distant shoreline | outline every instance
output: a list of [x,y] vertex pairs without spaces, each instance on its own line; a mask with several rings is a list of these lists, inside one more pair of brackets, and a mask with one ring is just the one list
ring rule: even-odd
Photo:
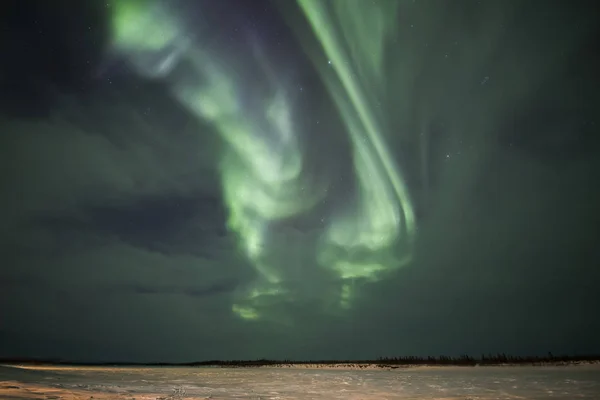
[[[418,369],[462,369],[467,368],[490,367],[565,367],[588,366],[596,365],[600,367],[600,361],[596,362],[582,362],[552,363],[512,364],[508,363],[502,364],[476,364],[472,365],[450,364],[441,365],[439,364],[402,364],[404,365],[375,363],[371,364],[357,363],[319,364],[280,364],[259,366],[259,368],[278,368],[301,369],[332,369],[365,370],[405,370],[409,369],[413,370]],[[242,366],[240,367],[228,367],[231,368],[251,368],[253,367]]]
[[409,357],[401,358],[383,358],[375,360],[323,360],[313,361],[269,360],[264,359],[254,360],[216,360],[182,363],[140,363],[112,362],[96,363],[53,360],[11,359],[0,359],[0,365],[30,369],[111,368],[144,368],[167,367],[185,367],[189,368],[198,367],[227,368],[270,368],[315,369],[389,370],[402,369],[422,369],[478,367],[518,367],[522,366],[555,367],[583,366],[600,365],[600,357],[591,356],[575,357],[508,357],[503,355],[501,356],[477,359],[465,356],[458,358],[443,357],[436,358],[432,357],[424,358]]
[[362,371],[390,371],[449,370],[476,369],[480,367],[489,369],[498,368],[567,368],[600,367],[600,362],[572,362],[570,363],[515,364],[455,365],[438,365],[416,364],[408,365],[351,363],[297,364],[293,363],[262,365],[204,365],[200,366],[174,365],[82,365],[54,364],[0,364],[0,367],[5,367],[41,371],[78,371],[82,370],[99,371],[115,371],[128,369],[137,370],[156,368],[186,368],[209,369],[237,369],[241,370],[258,369],[316,370]]

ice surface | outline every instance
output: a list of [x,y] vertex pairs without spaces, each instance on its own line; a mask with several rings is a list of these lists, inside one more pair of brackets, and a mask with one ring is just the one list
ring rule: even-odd
[[591,399],[600,400],[600,365],[541,367],[430,367],[389,369],[356,369],[264,368],[155,367],[147,368],[121,367],[40,367],[32,368],[0,367],[0,399],[207,399],[346,399],[443,399],[447,400],[520,399]]

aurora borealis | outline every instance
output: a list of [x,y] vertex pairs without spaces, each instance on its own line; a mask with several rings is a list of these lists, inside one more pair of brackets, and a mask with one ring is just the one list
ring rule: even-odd
[[[140,73],[167,78],[174,96],[197,117],[213,124],[228,146],[219,163],[225,202],[229,212],[228,227],[240,237],[241,247],[257,272],[257,279],[232,309],[244,319],[258,319],[267,315],[271,304],[306,300],[302,288],[292,286],[294,277],[280,260],[270,258],[276,226],[309,213],[323,200],[334,176],[328,176],[328,171],[321,171],[319,180],[307,173],[306,158],[301,145],[302,135],[295,123],[293,104],[287,93],[291,90],[275,75],[280,66],[270,64],[259,47],[252,54],[251,60],[260,66],[254,75],[239,79],[245,72],[235,71],[236,57],[219,56],[219,50],[203,45],[202,38],[191,39],[182,21],[172,14],[172,3],[123,1],[115,2],[113,13],[114,45]],[[382,51],[372,53],[371,49],[383,48],[394,23],[384,21],[382,16],[395,14],[397,3],[374,3],[366,8],[361,2],[334,3],[329,11],[320,2],[300,1],[299,5],[311,25],[331,68],[322,68],[322,78],[337,106],[351,142],[353,165],[356,175],[358,192],[354,201],[330,217],[314,253],[319,279],[338,284],[338,288],[328,285],[323,293],[318,294],[328,309],[333,301],[343,308],[350,308],[355,289],[364,281],[377,281],[387,272],[403,266],[410,260],[415,226],[414,213],[407,187],[387,147],[381,117],[374,112],[375,105],[367,100],[384,94],[371,89],[384,88],[380,71],[383,60]],[[370,16],[365,31],[376,32],[345,52],[341,42],[361,12]],[[267,87],[264,98],[242,99],[248,81],[259,82]],[[331,19],[341,26],[340,32],[322,27],[335,26],[326,19]],[[185,64],[185,71],[177,71],[177,64]],[[365,71],[364,79],[356,71]],[[226,64],[227,58],[235,64]]]
[[[586,285],[599,277],[590,260],[600,259],[588,237],[594,228],[593,205],[600,196],[590,183],[597,172],[594,106],[598,92],[591,83],[597,60],[589,55],[596,32],[593,14],[585,12],[587,2],[539,7],[516,1],[310,0],[224,0],[115,0],[81,6],[82,19],[69,21],[66,5],[14,11],[32,25],[22,37],[44,43],[21,64],[9,56],[3,77],[24,75],[4,92],[3,151],[7,216],[3,238],[7,262],[0,272],[0,280],[7,283],[0,300],[24,306],[8,309],[9,328],[0,331],[18,349],[27,349],[21,337],[38,338],[32,325],[42,315],[65,325],[82,318],[75,341],[56,329],[40,334],[74,357],[86,357],[89,348],[106,347],[113,358],[357,357],[385,352],[429,353],[498,351],[543,352],[557,346],[569,351],[594,344],[579,328],[591,322],[585,306],[598,296]],[[539,342],[540,329],[555,317],[570,327]],[[566,300],[553,295],[564,290],[579,293]],[[109,332],[113,322],[124,326],[122,335]],[[140,340],[135,327],[152,333]],[[38,353],[51,351],[40,338]],[[44,70],[41,61],[60,60]]]

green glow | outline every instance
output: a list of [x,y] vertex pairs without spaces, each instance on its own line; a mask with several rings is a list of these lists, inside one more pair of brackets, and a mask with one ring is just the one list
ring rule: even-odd
[[[354,160],[361,191],[357,209],[348,211],[346,217],[334,220],[319,258],[324,267],[333,270],[343,279],[363,278],[372,281],[378,280],[382,273],[405,265],[410,259],[410,253],[399,258],[394,256],[390,247],[401,240],[410,245],[415,229],[415,216],[406,186],[385,144],[382,117],[375,112],[375,100],[384,96],[385,78],[383,72],[383,49],[388,37],[393,36],[399,2],[350,0],[324,2],[317,0],[298,0],[298,4],[306,16],[329,62],[330,68],[324,68],[321,58],[314,61],[337,104],[355,149]],[[348,304],[352,296],[350,286],[344,286],[341,304]],[[356,252],[368,249],[370,256],[357,259]]]
[[[241,294],[231,310],[245,320],[256,320],[267,316],[274,307],[304,300],[301,289],[291,290],[289,265],[283,260],[274,260],[271,227],[290,218],[308,214],[327,194],[326,185],[317,185],[306,169],[306,160],[291,103],[286,89],[272,73],[277,70],[258,50],[254,52],[254,63],[262,67],[262,73],[244,80],[243,63],[232,66],[208,48],[189,46],[183,50],[180,59],[195,76],[174,76],[169,79],[174,96],[200,119],[212,123],[227,146],[219,164],[224,199],[229,211],[228,227],[238,235],[241,247],[257,273],[255,283]],[[353,0],[323,2],[319,0],[297,0],[331,65],[314,60],[345,124],[353,150],[353,157],[359,192],[354,202],[344,201],[330,220],[314,256],[323,277],[338,283],[335,293],[320,293],[323,304],[335,294],[337,308],[350,309],[360,281],[375,282],[386,272],[400,267],[410,260],[410,247],[415,227],[414,214],[406,186],[384,142],[384,118],[376,113],[375,99],[381,97],[385,82],[382,71],[384,43],[393,32],[397,2]],[[113,33],[115,47],[126,54],[135,66],[148,61],[136,59],[140,51],[161,52],[180,40],[181,30],[174,16],[150,2],[120,0],[114,4]],[[253,96],[251,110],[243,101],[243,91],[256,82],[269,88],[266,96]],[[328,177],[324,172],[320,183]]]
[[157,50],[163,49],[167,45],[176,39],[179,34],[176,21],[169,17],[164,15],[157,19],[153,12],[154,8],[149,7],[149,2],[145,0],[118,0],[111,4],[113,11],[112,27],[113,39],[118,45],[131,50],[138,50],[142,49]]

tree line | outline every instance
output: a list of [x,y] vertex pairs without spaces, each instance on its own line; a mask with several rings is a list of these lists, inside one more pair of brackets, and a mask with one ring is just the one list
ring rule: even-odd
[[559,365],[579,363],[600,363],[600,355],[561,355],[557,356],[550,353],[546,355],[518,356],[508,355],[504,353],[484,354],[476,358],[469,355],[453,356],[410,356],[382,357],[372,360],[297,360],[285,359],[281,360],[269,359],[243,360],[212,360],[177,363],[156,362],[152,363],[110,362],[95,363],[91,362],[80,362],[56,359],[6,358],[0,359],[0,363],[5,364],[93,366],[110,366],[189,367],[259,367],[297,365],[316,365],[331,366],[340,364],[361,366],[376,365],[381,367],[422,366],[477,366],[510,365]]

